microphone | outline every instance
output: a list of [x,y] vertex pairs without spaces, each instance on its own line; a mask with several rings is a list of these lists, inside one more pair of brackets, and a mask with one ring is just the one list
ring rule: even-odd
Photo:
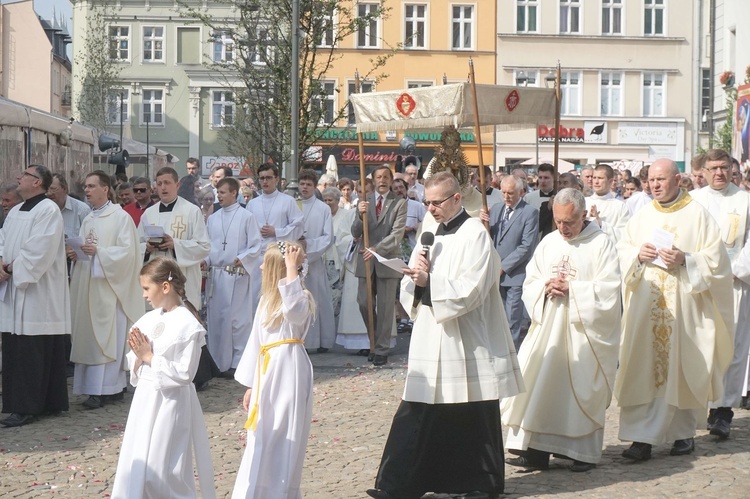
[[430,248],[434,243],[435,237],[434,233],[428,232],[424,232],[421,236],[420,242],[423,247],[424,255],[429,262],[430,258]]

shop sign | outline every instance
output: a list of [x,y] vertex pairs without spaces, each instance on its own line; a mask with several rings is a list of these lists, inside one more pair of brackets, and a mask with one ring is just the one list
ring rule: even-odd
[[[356,128],[352,127],[350,128],[332,128],[325,130],[317,130],[316,134],[319,140],[341,141],[357,141],[358,139]],[[362,134],[364,141],[379,141],[379,134],[376,132],[366,132]]]
[[[407,155],[398,147],[388,146],[379,147],[369,146],[364,148],[364,162],[370,164],[379,164],[388,163],[394,165],[400,155],[402,159]],[[333,155],[339,164],[359,164],[360,155],[358,147],[338,146],[340,147],[326,147],[321,152],[321,158],[326,158],[330,155]],[[417,148],[417,155],[422,157],[423,162],[432,158],[434,151],[432,148]]]
[[605,121],[586,121],[584,124],[585,138],[584,142],[588,144],[608,144],[608,123]]
[[[408,132],[408,131],[403,134],[406,136],[414,138],[418,142],[440,142],[442,138],[442,132]],[[475,140],[474,134],[470,132],[460,132],[460,138],[462,143],[474,142]]]
[[252,174],[249,173],[250,167],[243,158],[237,157],[233,157],[201,156],[201,174],[205,176],[210,174],[213,169],[220,166],[226,166],[231,168],[234,176],[246,176]]
[[561,125],[557,131],[554,126],[550,127],[543,125],[537,126],[538,142],[543,143],[553,143],[556,136],[560,136],[560,143],[584,143],[585,139],[585,132],[583,128],[571,127],[572,128],[565,127]]
[[632,122],[620,122],[618,125],[618,144],[660,145],[677,145],[677,123]]

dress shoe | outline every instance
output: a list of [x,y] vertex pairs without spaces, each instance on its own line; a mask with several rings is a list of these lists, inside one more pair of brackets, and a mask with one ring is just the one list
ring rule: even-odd
[[570,471],[575,472],[585,472],[595,468],[597,464],[574,460],[574,463],[569,467]]
[[373,488],[367,490],[366,493],[371,497],[378,499],[395,499],[397,497],[382,489]]
[[687,455],[693,452],[695,447],[693,438],[686,439],[676,440],[671,448],[670,455],[674,456]]
[[707,425],[706,430],[711,431],[712,430],[716,422],[716,409],[712,408],[709,412],[707,419]]
[[368,349],[361,349],[355,354],[358,356],[369,356],[370,354],[370,350]]
[[34,415],[22,414],[16,413],[12,413],[9,417],[2,420],[0,422],[3,426],[8,427],[18,427],[23,426],[32,422],[36,419]]
[[120,392],[115,394],[107,395],[103,395],[101,396],[102,400],[104,403],[111,402],[120,401],[124,400],[124,394],[126,393],[126,389],[124,389]]
[[103,407],[104,403],[103,396],[91,395],[87,400],[83,402],[83,406],[88,409],[95,409]]
[[368,362],[373,362],[375,355],[376,354],[370,353],[367,356]]
[[317,349],[317,353],[328,353],[329,349],[329,348],[320,347]]
[[207,389],[209,385],[209,381],[205,381],[201,383],[195,385],[196,391],[199,392],[203,391]]
[[651,459],[651,455],[652,445],[650,444],[638,442],[633,442],[630,448],[623,451],[622,456],[628,459],[635,461],[645,461]]
[[235,368],[231,368],[226,371],[222,372],[220,375],[221,378],[228,379],[234,379],[234,377],[236,370]]
[[710,430],[711,435],[717,436],[721,439],[727,439],[730,434],[730,422],[724,419],[718,418]]
[[525,455],[521,455],[513,458],[506,458],[505,463],[528,470],[545,470],[549,469],[549,465],[548,458],[545,463],[545,461],[533,459]]
[[745,409],[750,409],[750,401],[748,397],[749,396],[743,396],[741,399],[740,408]]
[[475,490],[477,491],[473,491],[453,497],[463,499],[496,499],[499,495],[495,493],[490,493],[483,491]]
[[379,355],[375,354],[373,360],[373,365],[376,366],[382,366],[388,363],[388,357],[384,355]]

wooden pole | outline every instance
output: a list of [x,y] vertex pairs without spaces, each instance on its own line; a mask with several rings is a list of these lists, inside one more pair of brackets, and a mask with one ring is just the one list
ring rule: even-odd
[[[475,130],[475,136],[478,146],[478,156],[480,184],[482,200],[482,206],[484,210],[488,212],[487,198],[486,193],[486,183],[483,158],[483,147],[481,137],[480,123],[478,107],[478,100],[476,90],[475,76],[474,72],[473,61],[470,57],[469,61],[470,75],[470,82],[472,90],[473,99]],[[489,231],[489,222],[484,222],[485,227]]]
[[[368,259],[364,261],[367,291],[368,331],[368,335],[370,347],[370,353],[374,355],[375,345],[374,312],[372,289],[371,263]],[[362,133],[357,133],[358,140],[360,171],[360,185],[362,194],[364,198],[358,201],[366,201],[366,171],[364,159],[364,146]],[[363,229],[363,249],[369,248],[369,230],[368,215],[367,213],[362,217]],[[360,94],[361,86],[358,71],[355,71],[355,92]]]
[[558,189],[558,180],[559,144],[559,140],[561,121],[561,85],[560,87],[561,79],[561,67],[559,61],[556,68],[555,89],[555,130],[556,130],[554,138],[554,158],[553,191],[556,193]]

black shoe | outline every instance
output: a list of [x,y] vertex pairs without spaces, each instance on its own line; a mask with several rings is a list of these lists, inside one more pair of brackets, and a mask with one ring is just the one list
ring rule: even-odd
[[102,396],[91,395],[87,400],[82,403],[83,406],[88,409],[95,409],[103,407],[104,403]]
[[506,458],[505,463],[528,470],[545,470],[549,469],[548,458],[545,463],[545,461],[533,459],[525,455],[521,455],[514,458]]
[[369,353],[367,357],[368,361],[369,362],[373,362],[375,357],[375,354],[371,353]]
[[707,425],[706,430],[711,431],[712,430],[716,422],[716,409],[712,408],[709,412],[707,419]]
[[652,445],[650,444],[638,442],[633,442],[630,448],[623,451],[622,456],[628,459],[635,461],[645,461],[651,459],[651,455]]
[[671,447],[670,455],[674,456],[687,455],[693,452],[695,447],[693,438],[689,438],[675,441],[672,448]]
[[19,427],[33,422],[37,418],[33,415],[14,413],[12,413],[9,417],[2,420],[0,422],[3,426],[8,427]]
[[740,408],[745,409],[750,409],[750,401],[748,398],[748,396],[743,396],[741,400],[740,407]]
[[197,393],[203,391],[207,389],[209,385],[209,381],[205,381],[201,383],[195,385]]
[[388,357],[384,355],[379,355],[375,354],[373,358],[373,365],[376,366],[382,366],[388,363]]
[[370,350],[368,349],[361,349],[355,354],[358,356],[365,356],[369,357],[370,353]]
[[730,421],[718,417],[713,426],[710,430],[711,435],[717,436],[721,439],[727,439],[730,434]]
[[329,349],[329,348],[320,347],[317,349],[317,353],[328,353]]
[[595,468],[597,464],[574,460],[574,463],[568,468],[573,472],[585,472]]
[[397,332],[398,334],[407,333],[411,332],[413,327],[411,321],[403,321],[398,324],[397,328]]
[[234,379],[234,377],[236,370],[235,368],[231,368],[226,371],[222,372],[220,375],[221,378],[228,379]]
[[127,388],[125,388],[120,392],[115,394],[107,395],[103,395],[101,396],[102,400],[104,403],[111,402],[120,401],[124,400],[124,395],[127,391]]
[[499,496],[495,493],[489,493],[484,491],[474,490],[476,491],[471,491],[467,493],[454,496],[454,498],[467,499],[495,499]]
[[384,490],[375,488],[367,489],[366,493],[371,497],[378,499],[395,499],[397,497]]

